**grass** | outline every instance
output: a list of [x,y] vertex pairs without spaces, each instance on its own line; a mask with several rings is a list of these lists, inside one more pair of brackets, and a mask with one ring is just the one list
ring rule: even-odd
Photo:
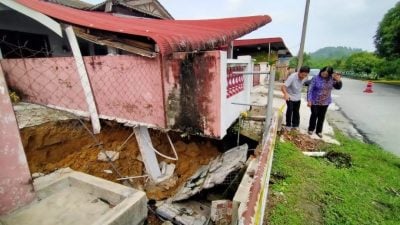
[[271,178],[273,182],[270,188],[268,224],[283,224],[287,225],[304,224],[325,224],[332,225],[343,224],[347,225],[356,224],[380,224],[396,225],[400,224],[400,158],[384,151],[376,146],[363,143],[338,134],[337,138],[343,145],[339,146],[326,146],[324,150],[340,152],[351,157],[352,163],[351,168],[342,168],[324,158],[318,159],[304,156],[295,146],[288,142],[277,144]]

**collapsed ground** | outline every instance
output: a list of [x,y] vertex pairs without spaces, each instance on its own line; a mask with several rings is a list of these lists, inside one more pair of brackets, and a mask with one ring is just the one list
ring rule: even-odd
[[[21,136],[31,173],[50,173],[60,168],[69,167],[75,170],[79,171],[115,182],[120,177],[113,169],[110,163],[96,160],[101,148],[108,150],[120,152],[119,159],[113,162],[118,172],[123,176],[141,176],[145,174],[145,170],[134,134],[128,141],[128,138],[132,133],[134,129],[114,123],[104,123],[102,126],[102,132],[96,136],[98,143],[82,125],[78,120],[68,120],[66,121],[50,122],[37,126],[25,128],[21,129]],[[181,138],[178,134],[172,133],[170,135],[179,158],[178,162],[158,157],[159,162],[173,163],[176,164],[175,175],[173,181],[163,186],[151,184],[146,178],[139,178],[131,180],[133,187],[138,189],[145,190],[149,199],[160,200],[171,197],[177,190],[179,186],[187,180],[200,166],[205,165],[220,154],[217,144],[211,140],[197,137]],[[150,130],[150,133],[153,145],[157,150],[166,155],[173,156],[173,152],[166,135],[160,131]],[[90,130],[90,124],[86,124]],[[97,144],[101,144],[102,148]]]

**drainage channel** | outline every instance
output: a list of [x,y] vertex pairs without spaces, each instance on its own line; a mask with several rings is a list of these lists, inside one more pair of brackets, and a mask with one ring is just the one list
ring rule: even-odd
[[[155,182],[147,175],[146,166],[136,139],[132,137],[133,128],[125,127],[117,123],[107,122],[102,125],[102,132],[94,137],[98,140],[93,142],[93,135],[89,134],[85,126],[90,127],[89,123],[83,123],[73,119],[69,120],[48,122],[40,125],[22,128],[20,132],[31,173],[37,178],[63,168],[67,168],[117,183],[128,185],[133,188],[145,192],[148,200],[148,211],[147,224],[160,224],[166,221],[176,224],[228,224],[232,222],[242,224],[260,224],[264,213],[270,166],[272,161],[273,146],[277,124],[271,127],[265,146],[260,146],[253,136],[246,135],[245,126],[241,124],[243,135],[238,136],[237,131],[234,126],[228,131],[228,135],[221,141],[194,136],[186,137],[181,137],[179,133],[169,132],[169,137],[159,130],[149,130],[149,136],[153,145],[161,154],[172,156],[176,153],[179,158],[177,161],[156,155],[160,166],[160,171],[171,169],[168,165],[173,165],[171,176],[160,182]],[[278,114],[274,120],[278,121]]]

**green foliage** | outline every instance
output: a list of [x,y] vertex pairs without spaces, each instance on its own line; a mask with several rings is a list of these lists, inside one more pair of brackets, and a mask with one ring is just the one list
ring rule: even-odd
[[[331,66],[336,70],[344,71],[346,76],[359,79],[380,79],[382,78],[390,80],[396,80],[400,79],[400,58],[389,59],[381,58],[374,54],[357,49],[345,47],[326,47],[309,54],[305,53],[303,66],[304,65],[310,66],[310,68],[321,68],[325,66]],[[290,68],[297,68],[297,57],[293,57],[289,63]]]
[[[363,50],[354,48],[344,47],[326,47],[321,49],[320,49],[315,52],[309,54],[305,53],[303,65],[311,66],[309,67],[314,68],[321,68],[327,66],[331,66],[338,70],[344,70],[344,63],[347,57],[354,53],[360,52]],[[289,63],[289,66],[293,68],[297,67],[297,63],[298,61],[297,57],[293,57]]]
[[[348,168],[339,168],[333,163],[324,158],[318,159],[305,156],[290,143],[278,143],[275,151],[272,172],[272,179],[273,183],[271,196],[278,196],[268,200],[274,202],[276,206],[267,210],[270,212],[268,224],[326,224],[330,225],[343,224],[353,225],[364,224],[397,224],[400,219],[400,158],[384,151],[377,146],[364,143],[349,138],[343,135],[338,135],[337,139],[341,142],[340,146],[332,145],[320,150],[340,152],[351,156],[352,166]],[[278,181],[275,175],[280,175]]]
[[381,60],[381,62],[377,65],[376,70],[380,77],[384,77],[387,79],[391,80],[400,79],[400,59],[394,59],[392,60]]
[[[309,54],[305,53],[303,55],[303,64],[301,65],[306,66],[311,66],[310,64],[311,56]],[[298,57],[293,57],[289,62],[289,67],[293,68],[297,68],[298,62]]]
[[380,23],[376,33],[374,42],[379,56],[384,57],[390,59],[394,59],[400,57],[400,1],[395,6],[386,13],[383,19]]
[[382,60],[379,59],[375,54],[367,52],[359,52],[361,53],[356,53],[350,56],[345,62],[345,68],[348,70],[354,71],[356,73],[364,73],[369,74],[374,71],[375,73],[375,68],[380,64]]

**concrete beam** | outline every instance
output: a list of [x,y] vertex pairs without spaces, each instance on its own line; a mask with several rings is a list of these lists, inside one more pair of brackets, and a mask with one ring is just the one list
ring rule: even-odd
[[35,20],[48,28],[54,32],[59,36],[62,37],[62,29],[60,24],[54,20],[47,16],[39,12],[33,10],[13,0],[0,0],[0,3],[18,12]]

